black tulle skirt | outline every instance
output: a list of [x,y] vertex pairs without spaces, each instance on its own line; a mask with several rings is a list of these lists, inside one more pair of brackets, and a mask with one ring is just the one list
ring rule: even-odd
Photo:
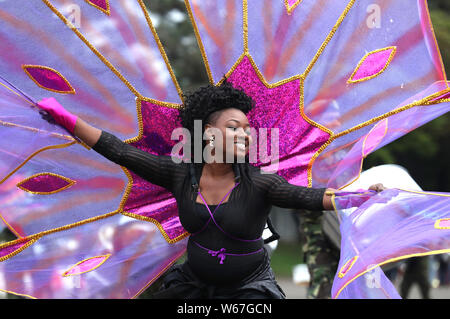
[[223,285],[219,286],[209,284],[202,281],[194,274],[187,261],[182,264],[175,265],[166,273],[159,291],[153,294],[153,298],[160,299],[285,299],[285,294],[281,288],[277,283],[270,265],[270,259],[266,250],[264,259],[260,266],[250,275],[239,282],[227,286]]

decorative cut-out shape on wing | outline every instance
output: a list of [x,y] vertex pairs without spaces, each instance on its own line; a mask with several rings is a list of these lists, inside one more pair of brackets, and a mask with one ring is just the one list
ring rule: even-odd
[[342,279],[353,266],[354,264],[357,260],[359,256],[354,256],[346,262],[345,263],[340,269],[338,273],[338,277]]
[[46,66],[36,65],[23,65],[22,67],[26,74],[40,87],[50,91],[58,93],[75,94],[75,90],[69,82],[61,73],[54,69]]
[[434,227],[437,229],[450,229],[450,218],[441,218],[443,219],[439,219],[435,222]]
[[107,254],[105,255],[90,257],[78,262],[67,270],[62,274],[63,277],[83,274],[96,269],[102,265],[111,255],[112,254]]
[[100,10],[105,13],[105,14],[110,15],[110,11],[109,0],[86,0],[86,2],[87,2],[96,8]]
[[29,177],[18,183],[17,186],[23,190],[35,194],[40,194],[45,195],[57,193],[70,187],[76,183],[76,181],[58,174],[52,173],[47,173],[39,173]]
[[369,52],[364,56],[358,64],[351,76],[346,83],[356,83],[366,81],[375,77],[384,72],[391,62],[394,56],[396,51],[396,46],[379,49]]
[[33,244],[37,241],[37,237],[33,239],[20,239],[0,245],[0,262],[2,262],[14,256]]

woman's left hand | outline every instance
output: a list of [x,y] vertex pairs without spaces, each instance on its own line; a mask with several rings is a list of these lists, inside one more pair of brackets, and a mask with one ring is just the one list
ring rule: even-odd
[[376,183],[378,184],[371,185],[369,188],[369,190],[373,190],[379,193],[380,192],[381,192],[387,189],[382,183]]

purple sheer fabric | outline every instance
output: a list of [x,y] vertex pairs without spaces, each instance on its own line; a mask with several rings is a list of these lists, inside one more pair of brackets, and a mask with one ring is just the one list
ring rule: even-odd
[[[450,229],[439,227],[439,221],[448,219],[450,215],[450,193],[436,193],[395,189],[389,189],[371,196],[357,192],[351,193],[337,193],[334,199],[337,214],[340,220],[341,242],[341,255],[337,273],[333,283],[332,294],[333,298],[400,298],[395,288],[386,277],[379,266],[405,258],[450,252]],[[349,210],[352,206],[358,209]]]

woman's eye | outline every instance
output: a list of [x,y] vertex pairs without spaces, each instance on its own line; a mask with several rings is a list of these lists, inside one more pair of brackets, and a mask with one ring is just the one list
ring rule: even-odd
[[227,127],[229,128],[233,130],[234,131],[238,129],[235,127]]

